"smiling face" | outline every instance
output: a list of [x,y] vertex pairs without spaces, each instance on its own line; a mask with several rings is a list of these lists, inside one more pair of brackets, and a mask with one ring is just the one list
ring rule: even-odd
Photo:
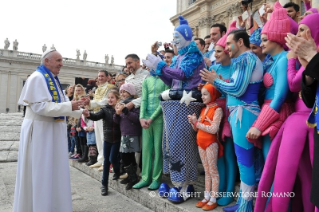
[[201,92],[202,96],[201,98],[202,98],[204,104],[207,104],[211,102],[211,96],[207,89],[206,88],[202,88]]
[[49,57],[45,58],[44,61],[44,66],[48,68],[52,73],[53,75],[57,76],[59,74],[60,70],[61,69],[63,65],[63,61],[62,57],[60,53],[56,51],[50,53]]
[[214,49],[215,49],[215,53],[216,63],[221,63],[225,61],[225,60],[229,58],[229,54],[226,53],[224,48],[218,45],[216,45]]
[[262,34],[261,37],[261,43],[262,53],[264,54],[268,54],[273,55],[273,52],[276,48],[278,44],[275,42],[268,40],[268,38],[266,34]]
[[250,44],[250,48],[253,53],[258,57],[261,58],[262,56],[262,51],[261,47],[254,44]]
[[131,96],[129,92],[128,94],[128,92],[124,90],[120,90],[120,96],[122,100],[124,100]]
[[74,87],[71,85],[70,85],[67,90],[67,94],[69,95],[73,95],[74,91]]
[[105,74],[106,73],[102,71],[98,73],[98,81],[100,85],[104,84],[105,83],[109,80],[110,76],[106,76]]
[[85,92],[82,87],[76,87],[75,89],[75,93],[77,96],[81,96],[81,95],[85,94]]
[[175,31],[173,35],[173,39],[176,46],[178,50],[179,50],[187,46],[188,44],[188,43],[185,39],[179,32]]
[[136,72],[140,67],[140,60],[133,59],[132,57],[129,57],[125,59],[126,66],[127,68],[130,72],[131,73],[135,74]]
[[233,39],[234,35],[232,34],[231,34],[227,36],[226,43],[226,50],[228,51],[231,58],[235,58],[239,56],[240,54],[238,43],[239,42],[237,42]]
[[110,92],[109,93],[107,97],[108,97],[108,103],[109,105],[114,107],[117,103],[118,101],[118,99],[114,93]]
[[123,85],[125,82],[125,78],[127,77],[123,74],[121,74],[117,76],[116,79],[116,83],[117,87],[119,87],[120,89],[121,85]]
[[210,38],[212,43],[216,44],[221,37],[220,28],[218,27],[212,27],[210,30]]

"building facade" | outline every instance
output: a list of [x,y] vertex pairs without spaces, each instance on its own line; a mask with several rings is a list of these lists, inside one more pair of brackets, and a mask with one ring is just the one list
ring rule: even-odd
[[[17,103],[24,83],[28,75],[32,74],[41,63],[41,54],[30,53],[15,51],[17,50],[0,49],[0,113],[11,112],[18,112],[21,107]],[[95,79],[98,75],[98,71],[103,69],[113,74],[123,69],[123,66],[114,65],[77,59],[63,58],[63,66],[59,75],[60,82],[64,86],[75,83],[75,78],[78,77]]]
[[[179,26],[179,21],[178,16],[182,15],[187,19],[195,37],[204,38],[205,36],[210,34],[210,26],[216,23],[224,23],[227,28],[231,22],[231,21],[236,20],[238,16],[242,14],[243,12],[240,7],[240,1],[236,0],[177,0],[177,14],[170,19],[175,27]],[[277,0],[268,0],[264,1],[258,0],[254,0],[252,10],[253,12],[257,10],[261,7],[263,3],[268,2],[274,2]],[[319,0],[312,0],[312,7],[319,8]],[[292,0],[292,2],[296,3],[303,8],[303,2],[300,0]],[[283,5],[289,2],[289,0],[278,0]]]

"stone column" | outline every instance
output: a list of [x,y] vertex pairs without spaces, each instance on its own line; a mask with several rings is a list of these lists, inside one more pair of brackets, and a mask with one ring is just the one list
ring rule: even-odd
[[205,36],[210,34],[210,28],[212,24],[213,26],[214,21],[214,17],[206,17],[204,18],[205,17],[201,18],[198,21],[197,28],[198,26],[199,31],[198,35],[199,37],[204,39]]
[[[242,14],[243,12],[241,8],[240,7],[240,3],[238,2],[235,3],[230,5],[226,8],[226,12],[228,12],[228,14],[231,20],[228,22],[230,23],[235,20],[238,20],[238,16]],[[226,26],[227,28],[229,27],[227,26]]]

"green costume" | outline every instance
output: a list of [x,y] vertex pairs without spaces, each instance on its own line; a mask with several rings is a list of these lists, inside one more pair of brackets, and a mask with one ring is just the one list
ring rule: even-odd
[[[143,129],[142,136],[142,180],[138,183],[133,186],[133,188],[138,189],[150,185],[148,189],[154,190],[159,188],[163,165],[162,146],[163,120],[162,109],[160,105],[159,94],[166,90],[170,88],[157,76],[150,76],[143,81],[142,86],[142,100],[140,108],[140,119],[153,120],[148,129]],[[151,171],[153,166],[153,172]],[[153,155],[153,150],[154,152],[154,158]]]

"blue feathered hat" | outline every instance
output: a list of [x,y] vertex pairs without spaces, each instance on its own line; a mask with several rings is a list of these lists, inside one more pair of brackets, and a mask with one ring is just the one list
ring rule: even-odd
[[179,16],[180,24],[181,25],[177,27],[176,26],[175,31],[177,31],[186,39],[184,40],[191,41],[193,36],[192,31],[193,30],[189,27],[188,22],[183,16]]
[[261,42],[261,33],[262,29],[260,28],[258,28],[254,30],[249,39],[251,44],[253,44],[259,46],[260,46]]

